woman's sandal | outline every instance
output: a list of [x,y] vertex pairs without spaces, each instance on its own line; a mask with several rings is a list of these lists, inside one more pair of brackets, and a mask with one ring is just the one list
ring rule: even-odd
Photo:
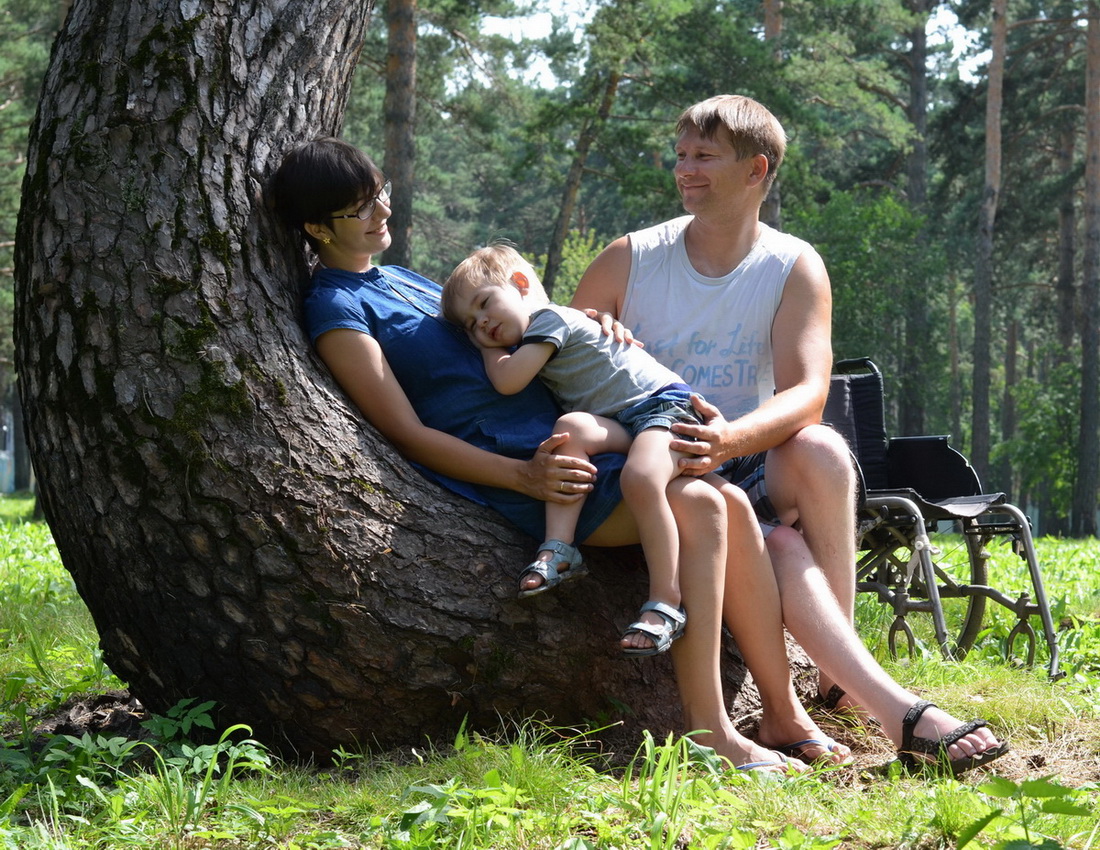
[[[965,723],[936,740],[914,735],[915,727],[926,710],[936,704],[921,699],[909,709],[902,722],[902,744],[898,751],[899,762],[910,770],[932,766],[946,766],[956,776],[967,770],[986,764],[1007,753],[1011,747],[1004,741],[980,753],[955,759],[950,758],[948,747],[977,729],[988,726],[986,720],[978,719]],[[921,758],[921,754],[932,758]]]
[[791,759],[783,753],[773,749],[771,752],[778,758],[774,761],[758,761],[736,766],[735,770],[746,773],[753,773],[762,771],[766,774],[770,773],[779,775],[787,771]]
[[651,625],[639,619],[626,628],[622,635],[623,639],[632,634],[640,633],[650,638],[653,642],[652,646],[641,648],[623,647],[622,652],[629,656],[651,656],[667,651],[673,642],[684,634],[686,623],[686,614],[683,608],[675,608],[665,603],[650,600],[642,605],[639,616],[652,612],[658,615],[665,622],[660,625]]
[[[819,765],[826,764],[838,767],[847,766],[853,763],[854,757],[850,754],[837,763],[832,757],[841,751],[841,745],[831,738],[824,735],[820,738],[811,738],[784,745],[774,745],[761,742],[761,745],[780,753],[785,756],[797,759],[812,765]],[[808,757],[807,750],[811,747],[825,751],[812,758]]]
[[[577,548],[558,539],[549,539],[539,546],[538,552],[549,550],[554,554],[546,561],[536,560],[529,564],[520,575],[518,581],[519,585],[518,598],[527,598],[547,591],[562,583],[585,575],[588,571]],[[523,589],[524,580],[531,574],[540,576],[543,580],[542,584],[530,589]],[[560,566],[568,569],[559,571]]]

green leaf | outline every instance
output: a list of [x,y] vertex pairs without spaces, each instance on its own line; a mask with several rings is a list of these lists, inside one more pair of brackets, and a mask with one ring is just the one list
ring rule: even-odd
[[1003,809],[995,809],[985,816],[975,821],[960,831],[957,837],[957,843],[956,850],[961,850],[988,825],[1002,813]]
[[1041,811],[1049,813],[1056,814],[1079,816],[1091,816],[1095,814],[1094,810],[1090,807],[1074,803],[1067,799],[1050,799],[1043,802],[1040,806]]
[[491,788],[498,789],[502,788],[502,784],[499,770],[494,768],[486,773],[483,777],[483,782],[486,787]]
[[1064,797],[1073,794],[1073,790],[1061,785],[1047,777],[1023,781],[1020,786],[1024,796],[1034,798]]
[[1005,778],[998,776],[994,776],[979,786],[979,790],[991,796],[1005,798],[1015,797],[1020,788],[1017,784]]

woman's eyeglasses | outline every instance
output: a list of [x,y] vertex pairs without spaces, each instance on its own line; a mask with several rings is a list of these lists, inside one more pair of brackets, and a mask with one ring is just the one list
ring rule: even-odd
[[332,219],[345,219],[356,218],[363,221],[370,219],[374,214],[378,201],[388,202],[392,187],[391,181],[386,180],[381,189],[375,197],[364,203],[355,213],[333,215],[329,217]]

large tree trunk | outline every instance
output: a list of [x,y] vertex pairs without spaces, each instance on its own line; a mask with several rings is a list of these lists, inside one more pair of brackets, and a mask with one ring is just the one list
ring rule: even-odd
[[1080,431],[1078,441],[1078,473],[1073,495],[1073,533],[1078,536],[1095,536],[1097,532],[1097,506],[1100,489],[1100,178],[1100,3],[1092,0],[1088,3],[1088,51],[1086,81],[1085,240],[1081,302],[1083,306],[1081,330],[1082,350]]
[[562,265],[564,244],[568,236],[588,157],[608,118],[617,93],[622,74],[617,64],[606,71],[606,80],[597,72],[593,80],[593,88],[602,89],[599,107],[591,119],[583,121],[563,190],[559,212],[548,249],[547,260],[543,276],[543,283],[548,296],[553,296],[557,275]]
[[1072,179],[1076,133],[1073,122],[1065,119],[1057,133],[1057,146],[1056,151],[1057,175],[1065,187],[1061,194],[1059,204],[1058,271],[1056,280],[1058,344],[1054,352],[1055,362],[1059,364],[1070,362],[1074,351],[1077,328],[1075,268],[1077,219],[1075,206],[1076,182]]
[[994,230],[1001,187],[1001,110],[1007,34],[1007,0],[995,0],[992,4],[992,50],[989,64],[985,124],[985,179],[979,218],[977,253],[974,278],[974,333],[973,356],[971,463],[988,489],[996,489],[996,483],[988,481],[990,452],[990,406],[992,357],[991,349],[993,256]]
[[385,263],[412,268],[413,199],[415,184],[416,145],[415,140],[416,112],[417,0],[388,0],[386,11],[387,38],[386,85],[383,110],[385,119],[385,142],[384,171],[394,184],[390,205],[392,215],[386,224],[393,238],[385,254]]
[[[938,0],[908,0],[906,7],[914,16],[914,24],[909,33],[910,45],[908,60],[909,117],[913,131],[913,147],[907,159],[907,190],[910,208],[922,215],[926,214],[928,174],[927,115],[928,111],[927,28],[929,17]],[[926,292],[917,291],[907,301],[904,316],[904,349],[902,355],[902,367],[898,376],[899,400],[898,435],[920,435],[924,433],[925,383],[924,375],[931,329],[930,300]],[[928,233],[925,225],[916,239],[923,248],[928,242]]]
[[[764,0],[764,40],[770,45],[772,54],[778,61],[781,57],[783,28],[783,0]],[[782,229],[782,195],[781,180],[777,177],[773,182],[761,207],[759,217],[761,221],[777,229]]]
[[[227,720],[248,722],[266,740],[306,754],[324,754],[333,747],[447,740],[466,716],[474,726],[496,725],[500,716],[542,713],[561,723],[613,715],[625,705],[631,727],[676,728],[679,712],[669,661],[631,662],[616,652],[617,635],[644,597],[646,582],[636,550],[598,557],[583,592],[562,592],[520,604],[507,571],[529,557],[533,543],[487,512],[429,485],[365,424],[312,356],[298,321],[299,258],[261,203],[261,186],[288,149],[319,134],[337,133],[371,3],[330,0],[187,0],[77,0],[55,48],[31,142],[16,260],[17,352],[29,439],[45,511],[62,557],[97,624],[108,665],[156,712],[189,695],[219,700]],[[726,650],[727,688],[752,700]]]

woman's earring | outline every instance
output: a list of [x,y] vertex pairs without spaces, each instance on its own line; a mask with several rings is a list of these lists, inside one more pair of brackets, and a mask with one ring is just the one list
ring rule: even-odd
[[331,244],[332,240],[331,239],[327,237],[322,240],[322,244],[327,245]]

